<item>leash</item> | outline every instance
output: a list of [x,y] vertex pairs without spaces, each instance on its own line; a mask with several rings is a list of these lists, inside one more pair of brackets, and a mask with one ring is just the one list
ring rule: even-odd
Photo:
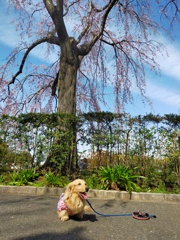
[[139,220],[147,220],[151,218],[156,218],[156,215],[147,213],[144,213],[140,211],[131,213],[123,214],[102,214],[96,211],[92,206],[90,202],[86,199],[87,202],[92,209],[97,215],[105,217],[122,216],[131,216],[136,219]]

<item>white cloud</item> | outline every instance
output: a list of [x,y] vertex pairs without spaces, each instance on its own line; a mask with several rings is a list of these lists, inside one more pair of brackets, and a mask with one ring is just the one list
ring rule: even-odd
[[177,109],[178,112],[180,108],[180,83],[179,85],[180,79],[180,51],[176,44],[179,42],[175,42],[170,44],[165,38],[162,38],[158,41],[163,43],[166,48],[163,53],[157,53],[157,57],[156,60],[159,65],[160,65],[161,77],[155,76],[154,79],[151,78],[147,80],[147,94],[155,103],[156,101],[163,106],[169,108],[171,111],[171,107],[174,109]]
[[1,16],[3,20],[3,25],[0,25],[0,33],[1,31],[0,37],[0,41],[5,44],[11,47],[15,47],[16,46],[19,41],[20,43],[20,38],[17,33],[15,29],[13,24],[10,24],[10,23],[7,16],[4,13],[3,16]]
[[[14,48],[21,42],[21,38],[18,31],[17,32],[14,25],[12,22],[14,18],[14,16],[13,12],[11,12],[8,14],[4,4],[2,3],[0,3],[0,7],[2,8],[1,17],[3,19],[3,23],[0,24],[0,33],[1,31],[0,38],[0,42],[1,42],[6,45],[13,49]],[[44,55],[46,47],[45,48],[45,44],[41,45],[43,46],[39,46],[33,49],[33,50],[30,55],[44,61],[53,62],[57,60],[57,59],[54,54],[50,54],[48,57],[48,59],[45,59]],[[6,52],[2,53],[5,54],[5,53]],[[27,40],[28,42],[28,39]]]
[[[172,44],[167,44],[167,41],[165,40],[163,40],[166,47],[166,49],[165,49],[167,52],[164,51],[163,53],[157,53],[157,57],[156,60],[159,65],[160,65],[160,69],[162,72],[164,74],[170,77],[172,77],[179,81],[180,81],[180,60],[179,62],[180,56],[180,52],[179,48]],[[168,56],[167,54],[168,52]]]
[[147,95],[151,98],[165,104],[169,106],[179,107],[180,105],[180,93],[177,93],[175,90],[171,89],[167,89],[166,87],[158,86],[153,84],[148,81],[147,88]]
[[[14,48],[21,42],[21,39],[14,27],[14,25],[9,23],[9,19],[4,13],[3,20],[4,24],[2,25],[0,25],[0,33],[1,31],[0,38],[0,42],[1,42],[6,45],[13,49]],[[44,61],[51,62],[51,63],[57,60],[54,53],[48,55],[48,59],[45,59],[44,54],[46,52],[47,48],[46,44],[42,44],[42,46],[38,46],[32,50],[30,55],[42,61],[42,60]],[[5,53],[6,52],[2,53],[5,54]],[[58,53],[58,50],[57,51]]]

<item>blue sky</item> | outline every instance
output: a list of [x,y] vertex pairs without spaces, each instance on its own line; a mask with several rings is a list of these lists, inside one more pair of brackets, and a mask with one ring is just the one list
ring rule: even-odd
[[[128,104],[125,110],[132,115],[136,115],[149,113],[158,114],[162,115],[171,113],[176,114],[180,114],[180,41],[179,26],[176,24],[173,31],[174,41],[170,42],[166,36],[160,36],[160,39],[159,39],[166,48],[167,54],[165,50],[163,55],[157,54],[156,60],[160,67],[161,71],[159,75],[155,75],[154,73],[147,71],[146,82],[147,86],[146,93],[152,102],[152,107],[147,104],[143,104],[140,96],[137,91],[135,87],[132,89],[134,100],[133,104]],[[6,58],[10,52],[16,45],[19,40],[19,37],[12,24],[10,24],[12,15],[7,15],[5,8],[5,2],[0,2],[1,12],[1,18],[2,20],[0,26],[0,64],[4,63]],[[113,111],[114,109],[113,103],[114,99],[112,91],[109,91],[107,96],[108,102],[109,107],[102,109],[105,111]],[[32,56],[35,62],[39,62],[43,61],[43,56],[42,51],[44,51],[40,48],[34,51]]]

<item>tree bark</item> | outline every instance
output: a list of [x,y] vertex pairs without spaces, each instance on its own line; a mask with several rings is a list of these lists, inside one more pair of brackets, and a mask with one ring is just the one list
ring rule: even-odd
[[[61,113],[67,113],[71,115],[76,116],[76,88],[77,72],[80,65],[80,59],[78,55],[78,50],[74,38],[69,38],[67,43],[67,45],[65,41],[63,48],[62,46],[61,50],[60,69],[58,79],[58,112]],[[69,175],[73,170],[76,164],[77,158],[76,132],[76,125],[73,121],[71,128],[73,132],[73,139],[68,143],[71,147],[67,161],[64,167],[68,171]]]
[[63,50],[61,54],[60,65],[60,69],[58,79],[58,111],[59,113],[63,113],[76,114],[76,85],[77,71],[79,67],[79,63],[78,56],[74,53],[72,43],[71,45],[71,54],[70,58],[66,55],[67,53],[66,49],[64,53]]

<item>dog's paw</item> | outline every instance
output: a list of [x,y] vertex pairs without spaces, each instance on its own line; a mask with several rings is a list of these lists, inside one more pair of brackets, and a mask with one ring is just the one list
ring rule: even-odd
[[84,208],[84,211],[87,212],[92,212],[92,208],[91,207],[86,205]]
[[61,216],[61,221],[68,221],[69,220],[69,216],[63,216],[62,218]]

